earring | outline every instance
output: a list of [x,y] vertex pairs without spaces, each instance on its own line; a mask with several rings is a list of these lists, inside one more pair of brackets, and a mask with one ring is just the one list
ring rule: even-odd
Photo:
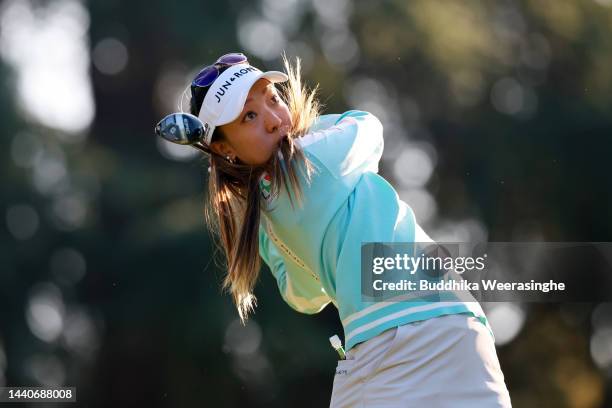
[[228,156],[227,154],[226,159],[227,161],[233,164],[234,164],[234,159],[230,158],[229,154]]

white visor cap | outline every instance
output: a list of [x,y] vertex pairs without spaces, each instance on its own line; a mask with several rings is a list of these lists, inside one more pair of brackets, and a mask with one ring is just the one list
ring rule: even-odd
[[206,144],[210,144],[214,130],[217,127],[231,122],[237,118],[241,113],[250,90],[253,84],[259,79],[264,78],[273,83],[288,81],[288,76],[284,73],[277,71],[270,71],[264,72],[248,64],[238,64],[229,67],[213,82],[204,99],[198,116],[204,125],[204,130],[203,139]]

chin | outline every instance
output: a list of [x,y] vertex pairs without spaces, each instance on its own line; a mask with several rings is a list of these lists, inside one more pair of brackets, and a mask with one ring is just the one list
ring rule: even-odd
[[280,150],[280,145],[272,145],[266,154],[258,155],[258,157],[250,157],[248,161],[242,161],[246,164],[252,166],[261,166],[267,164]]

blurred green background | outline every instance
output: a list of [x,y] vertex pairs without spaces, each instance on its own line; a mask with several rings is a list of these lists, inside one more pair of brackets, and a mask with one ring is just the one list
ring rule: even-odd
[[[318,83],[326,114],[357,108],[375,113],[384,124],[385,149],[380,171],[414,209],[419,222],[435,240],[546,241],[612,241],[612,184],[609,172],[612,149],[612,0],[444,1],[257,0],[252,2],[162,1],[6,0],[0,4],[0,119],[2,123],[0,263],[0,385],[76,385],[80,406],[217,407],[328,407],[336,360],[327,338],[343,331],[332,305],[316,316],[299,315],[283,303],[273,278],[265,268],[256,290],[260,305],[246,327],[240,325],[229,297],[219,292],[223,269],[203,220],[207,163],[194,151],[155,138],[152,127],[162,116],[179,109],[182,93],[197,70],[228,51],[244,51],[259,68],[281,69],[280,52],[302,57],[304,78],[311,87]],[[515,407],[612,407],[612,303],[484,305],[496,333],[498,354]]]

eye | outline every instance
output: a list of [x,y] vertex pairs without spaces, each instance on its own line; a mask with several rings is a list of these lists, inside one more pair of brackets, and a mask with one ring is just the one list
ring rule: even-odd
[[244,116],[243,118],[243,122],[247,122],[255,118],[257,114],[256,113],[252,111],[248,111]]

